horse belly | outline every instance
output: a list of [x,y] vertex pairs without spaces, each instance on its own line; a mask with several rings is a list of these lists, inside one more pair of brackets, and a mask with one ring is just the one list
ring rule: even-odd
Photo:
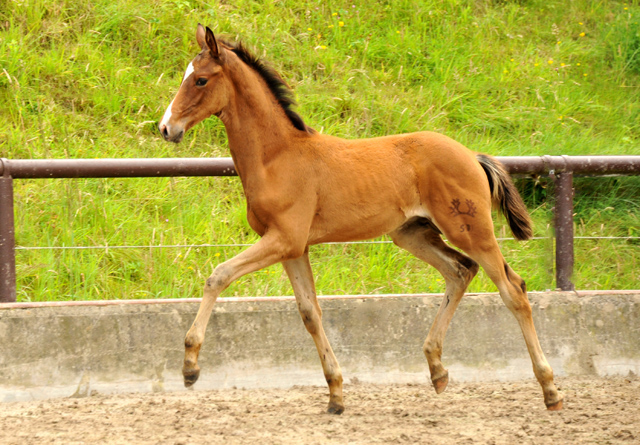
[[375,238],[391,232],[403,224],[408,219],[404,210],[396,203],[390,203],[383,201],[374,206],[358,204],[337,206],[318,210],[313,221],[309,235],[309,244],[363,240]]
[[309,235],[310,244],[317,243],[361,240],[379,237],[396,229],[407,220],[406,209],[420,207],[420,199],[414,167],[407,158],[405,150],[398,145],[399,137],[387,137],[368,140],[340,141],[344,146],[323,157],[323,168],[318,167],[317,207]]

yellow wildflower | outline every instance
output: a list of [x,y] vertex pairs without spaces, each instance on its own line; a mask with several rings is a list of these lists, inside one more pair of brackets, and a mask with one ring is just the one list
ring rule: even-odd
[[338,27],[342,27],[344,26],[344,22],[343,21],[339,21],[338,25],[340,26]]
[[548,64],[551,65],[555,62],[551,59],[549,61],[548,59]]
[[336,12],[332,13],[332,16],[337,16],[338,14],[339,13]]
[[328,25],[328,28],[334,28],[334,26],[335,25],[332,24]]
[[307,31],[312,31],[313,29],[309,27],[308,29],[307,27]]
[[579,35],[580,37],[584,37],[586,35],[585,32],[581,32]]

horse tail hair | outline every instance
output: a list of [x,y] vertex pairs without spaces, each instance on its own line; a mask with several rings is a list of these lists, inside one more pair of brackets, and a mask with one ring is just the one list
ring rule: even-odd
[[496,159],[490,156],[482,154],[477,154],[476,158],[485,172],[488,179],[491,194],[491,198],[493,203],[505,217],[516,240],[527,240],[531,238],[533,234],[532,229],[532,222],[525,205],[509,174],[505,170],[503,165]]

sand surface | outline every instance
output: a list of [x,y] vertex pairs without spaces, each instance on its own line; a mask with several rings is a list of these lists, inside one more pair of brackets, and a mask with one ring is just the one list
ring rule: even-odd
[[325,387],[294,387],[289,389],[197,391],[161,393],[106,395],[96,394],[87,398],[72,398],[0,404],[0,444],[54,443],[59,444],[88,443],[124,444],[209,444],[226,443],[269,444],[323,444],[420,443],[451,444],[470,443],[497,444],[530,443],[535,444],[570,443],[640,443],[640,379],[632,375],[626,378],[556,378],[558,385],[565,398],[565,410],[558,412],[546,412],[540,390],[535,380],[519,382],[450,383],[444,394],[437,395],[428,384],[376,385],[351,381],[345,384],[345,413],[339,416],[325,413],[328,391]]

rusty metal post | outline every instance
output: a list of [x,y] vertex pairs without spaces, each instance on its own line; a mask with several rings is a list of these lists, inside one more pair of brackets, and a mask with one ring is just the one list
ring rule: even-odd
[[555,223],[556,245],[556,286],[564,291],[568,291],[575,290],[575,286],[571,281],[574,263],[573,234],[573,198],[574,194],[573,183],[573,171],[563,171],[556,174],[554,179],[555,185]]
[[2,173],[0,177],[0,303],[16,302],[16,278],[15,255],[14,211],[13,202],[13,179],[10,174],[9,164],[6,159],[0,159],[0,167],[2,167]]

